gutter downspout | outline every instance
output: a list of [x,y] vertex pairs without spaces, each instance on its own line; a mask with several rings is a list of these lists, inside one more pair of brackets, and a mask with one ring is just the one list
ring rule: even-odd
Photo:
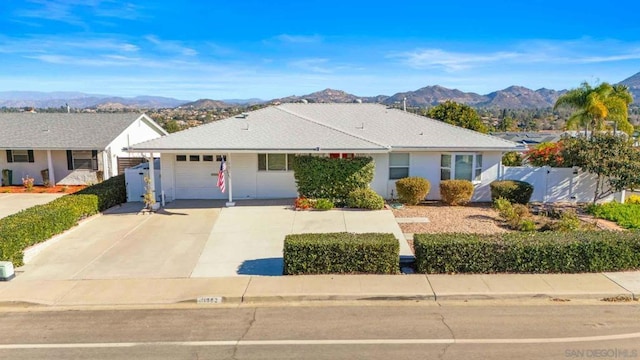
[[228,207],[232,207],[235,206],[235,202],[233,202],[232,187],[232,180],[230,168],[230,153],[227,153],[226,158],[226,173],[227,171],[226,178],[227,183],[228,181],[228,186],[229,192],[228,201],[225,205]]

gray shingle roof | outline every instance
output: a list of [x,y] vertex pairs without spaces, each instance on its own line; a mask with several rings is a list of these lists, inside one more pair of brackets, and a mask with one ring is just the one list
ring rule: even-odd
[[61,149],[103,149],[136,120],[144,115],[132,113],[123,114],[59,113],[0,113],[0,148],[7,149],[48,149],[52,150]]
[[459,150],[514,150],[518,145],[512,142],[458,127],[452,126],[439,121],[376,104],[305,104],[299,103],[274,106],[251,112],[245,118],[237,117],[221,120],[132,146],[133,150],[265,150],[313,150],[317,148],[323,150],[386,151],[390,149]]

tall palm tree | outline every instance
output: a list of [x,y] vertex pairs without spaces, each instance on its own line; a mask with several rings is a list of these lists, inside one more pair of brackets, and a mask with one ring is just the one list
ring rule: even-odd
[[605,128],[605,121],[608,120],[614,121],[616,127],[622,131],[629,133],[633,132],[633,127],[628,121],[628,106],[633,100],[631,95],[626,86],[622,85],[611,85],[608,83],[602,83],[595,88],[586,82],[583,82],[580,87],[571,90],[559,97],[554,105],[554,109],[564,106],[568,106],[576,109],[567,122],[567,127],[570,128],[580,126],[585,128],[585,136],[588,129],[597,130],[601,130]]

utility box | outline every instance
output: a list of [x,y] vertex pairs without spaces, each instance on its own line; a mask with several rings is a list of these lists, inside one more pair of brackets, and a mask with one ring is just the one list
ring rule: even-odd
[[8,281],[14,278],[15,276],[14,270],[12,262],[4,261],[0,261],[0,281]]

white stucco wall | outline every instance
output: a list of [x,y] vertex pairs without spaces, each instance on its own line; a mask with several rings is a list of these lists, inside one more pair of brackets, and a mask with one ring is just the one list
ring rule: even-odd
[[143,157],[144,155],[140,153],[131,153],[123,151],[123,149],[129,146],[149,140],[161,137],[162,135],[159,131],[142,118],[139,118],[128,127],[109,144],[106,148],[107,156],[104,156],[110,158],[109,164],[105,168],[105,179],[109,177],[117,175],[117,157]]
[[28,176],[34,179],[34,183],[37,185],[43,185],[43,180],[40,171],[47,168],[47,158],[46,151],[34,151],[34,163],[24,162],[8,162],[6,152],[5,150],[0,150],[0,169],[7,169],[12,170],[12,185],[22,185],[22,178],[26,178]]

